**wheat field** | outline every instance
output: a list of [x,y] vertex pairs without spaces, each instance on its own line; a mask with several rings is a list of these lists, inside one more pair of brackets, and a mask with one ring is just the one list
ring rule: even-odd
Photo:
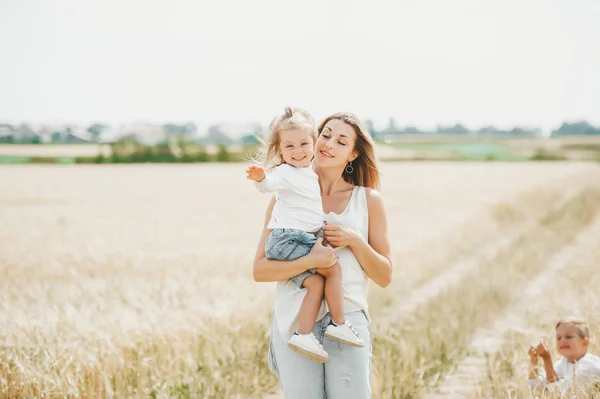
[[[0,395],[7,398],[280,398],[276,379],[267,369],[268,326],[275,284],[252,281],[252,262],[269,197],[259,193],[244,177],[244,164],[202,164],[198,165],[0,165]],[[600,257],[600,165],[592,163],[403,163],[382,164],[382,191],[388,215],[394,267],[393,282],[384,290],[371,284],[369,298],[373,320],[372,392],[374,398],[468,397],[529,397],[526,384],[527,345],[543,335],[551,341],[553,321],[573,313],[591,320],[593,343],[600,339],[600,303],[593,287],[600,283],[597,268]]]

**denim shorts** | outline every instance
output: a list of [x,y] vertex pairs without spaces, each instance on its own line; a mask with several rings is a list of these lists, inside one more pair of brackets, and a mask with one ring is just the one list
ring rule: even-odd
[[[274,228],[266,240],[265,254],[268,259],[279,260],[295,260],[308,254],[312,248],[317,239],[323,235],[322,230],[315,234],[309,233],[298,229]],[[316,269],[310,269],[292,278],[297,285],[301,287],[305,279],[316,273]]]

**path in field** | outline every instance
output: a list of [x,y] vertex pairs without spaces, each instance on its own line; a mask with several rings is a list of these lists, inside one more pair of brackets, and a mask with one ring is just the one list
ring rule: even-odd
[[[501,252],[513,246],[539,224],[547,215],[564,207],[567,203],[580,194],[582,185],[578,185],[563,191],[558,199],[540,213],[537,216],[517,226],[508,234],[498,241],[493,241],[481,247],[477,245],[474,250],[458,261],[444,267],[439,274],[410,290],[407,297],[399,304],[388,306],[377,315],[377,320],[374,329],[379,330],[409,319],[415,314],[419,307],[434,299],[443,291],[459,284],[463,278],[483,264],[490,262]],[[266,399],[280,399],[285,396],[279,391],[275,393],[270,393],[262,398]],[[553,195],[557,193],[549,191],[544,195]]]
[[[534,228],[550,213],[561,208],[580,193],[579,188],[573,188],[563,192],[559,199],[548,209],[540,214],[538,218],[526,222],[498,241],[494,241],[476,250],[460,260],[444,268],[442,272],[418,287],[410,291],[409,295],[401,303],[394,306],[389,306],[377,315],[376,330],[384,329],[392,324],[396,324],[413,316],[419,307],[438,296],[442,291],[460,283],[463,278],[481,265],[491,261],[504,250],[514,245]],[[281,392],[267,394],[263,399],[280,399],[284,397]]]
[[502,251],[513,246],[524,236],[528,234],[531,229],[535,228],[546,215],[561,208],[581,192],[576,189],[572,189],[563,193],[559,200],[545,213],[538,218],[520,226],[500,240],[491,242],[456,263],[449,265],[439,274],[422,285],[411,290],[408,296],[399,304],[393,307],[389,307],[377,315],[377,319],[381,321],[376,324],[378,328],[392,324],[397,324],[411,317],[420,306],[435,298],[444,290],[460,283],[464,276],[477,269],[479,265],[490,262]]
[[471,354],[460,362],[455,372],[447,376],[443,382],[436,388],[436,392],[432,392],[424,397],[429,399],[467,397],[476,393],[479,387],[479,383],[484,376],[486,369],[486,354],[499,351],[504,342],[503,338],[511,331],[526,328],[526,317],[529,303],[543,295],[545,287],[555,281],[561,271],[573,263],[574,259],[581,257],[597,245],[600,234],[600,214],[595,219],[587,228],[580,232],[574,241],[563,248],[553,256],[546,269],[527,285],[517,302],[513,303],[505,312],[490,325],[473,333],[474,338],[467,352]]

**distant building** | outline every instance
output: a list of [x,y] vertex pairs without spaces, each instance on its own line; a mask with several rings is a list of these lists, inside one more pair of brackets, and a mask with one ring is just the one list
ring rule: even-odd
[[187,123],[182,125],[174,124],[167,124],[163,125],[163,127],[169,135],[173,136],[189,138],[195,137],[197,134],[197,126],[193,123]]
[[73,125],[58,125],[56,126],[43,126],[38,132],[42,142],[45,143],[90,143],[95,141],[91,134],[79,126]]
[[198,140],[203,144],[208,144],[213,145],[218,144],[229,145],[233,143],[233,141],[230,136],[229,136],[222,130],[227,130],[232,131],[228,129],[229,125],[213,125],[208,128],[207,135]]
[[0,143],[12,143],[13,141],[13,133],[14,129],[12,125],[6,124],[0,124]]
[[20,126],[14,128],[12,132],[12,143],[41,143],[42,141],[40,135],[36,132],[29,126],[25,124],[21,124]]
[[122,126],[119,128],[121,137],[127,137],[132,138],[141,143],[148,145],[155,145],[167,141],[168,137],[167,130],[163,126],[159,126],[148,123],[139,123]]
[[384,136],[389,135],[394,135],[403,133],[402,131],[397,128],[394,118],[390,118],[388,124],[388,126],[380,132],[379,133],[379,134]]

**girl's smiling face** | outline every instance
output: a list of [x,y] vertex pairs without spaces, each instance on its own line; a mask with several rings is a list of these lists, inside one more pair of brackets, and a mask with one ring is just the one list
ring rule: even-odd
[[313,159],[314,153],[314,140],[311,132],[301,129],[292,129],[288,130],[284,130],[279,133],[279,151],[285,163],[295,167],[308,167]]

